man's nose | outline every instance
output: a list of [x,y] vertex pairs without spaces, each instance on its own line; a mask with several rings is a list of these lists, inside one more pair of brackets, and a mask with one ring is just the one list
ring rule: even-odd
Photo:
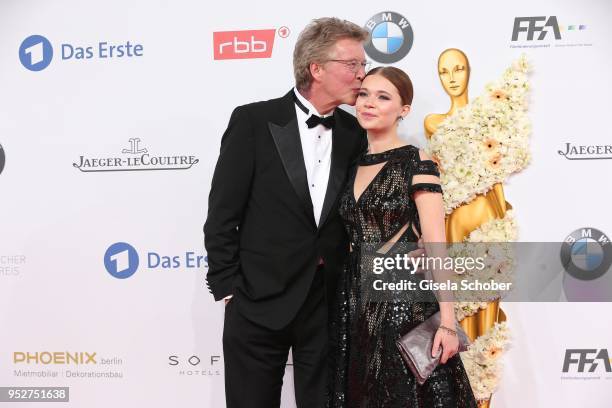
[[362,65],[360,65],[359,69],[356,74],[356,78],[360,81],[363,81],[364,78],[366,73],[365,71],[365,67]]

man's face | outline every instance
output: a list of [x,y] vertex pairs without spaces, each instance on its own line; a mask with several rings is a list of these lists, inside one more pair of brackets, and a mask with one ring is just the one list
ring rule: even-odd
[[[336,42],[330,54],[329,60],[337,60],[324,62],[322,66],[320,78],[322,91],[338,105],[343,104],[354,105],[363,79],[365,75],[365,69],[362,65],[365,61],[365,51],[361,42],[351,39],[343,39]],[[351,67],[357,67],[354,71]]]

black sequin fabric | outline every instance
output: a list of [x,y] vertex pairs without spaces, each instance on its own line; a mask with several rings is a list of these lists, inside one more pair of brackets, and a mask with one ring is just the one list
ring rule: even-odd
[[420,230],[417,208],[412,196],[415,191],[423,190],[442,193],[440,184],[412,182],[415,175],[439,175],[436,164],[429,160],[421,160],[418,148],[408,145],[377,154],[365,154],[359,162],[359,167],[385,163],[357,200],[354,196],[354,185],[357,168],[352,171],[346,188],[341,197],[339,210],[351,241],[352,248],[339,283],[338,296],[332,318],[330,359],[331,369],[328,408],[468,408],[477,406],[463,365],[458,355],[438,367],[423,385],[419,385],[401,357],[395,343],[401,336],[439,310],[438,303],[409,301],[375,302],[364,298],[361,288],[360,247],[364,244],[378,244],[386,242],[403,230],[397,242],[414,243]]

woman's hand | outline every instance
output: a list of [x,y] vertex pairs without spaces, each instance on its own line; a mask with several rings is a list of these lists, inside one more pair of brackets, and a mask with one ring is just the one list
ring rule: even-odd
[[432,350],[432,356],[434,357],[440,353],[440,346],[442,349],[442,353],[440,359],[440,363],[444,364],[452,357],[458,352],[459,344],[458,338],[456,334],[452,334],[448,331],[442,328],[439,328],[436,333],[434,339]]

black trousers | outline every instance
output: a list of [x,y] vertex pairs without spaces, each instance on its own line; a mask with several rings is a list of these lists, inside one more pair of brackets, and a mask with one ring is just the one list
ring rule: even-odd
[[274,330],[258,325],[243,317],[233,299],[226,305],[223,338],[225,373],[226,408],[271,408],[280,407],[281,391],[289,349],[292,347],[295,395],[298,408],[321,408],[325,406],[327,386],[328,320],[328,308],[325,295],[324,268],[319,266],[306,300],[292,322],[282,330]]

